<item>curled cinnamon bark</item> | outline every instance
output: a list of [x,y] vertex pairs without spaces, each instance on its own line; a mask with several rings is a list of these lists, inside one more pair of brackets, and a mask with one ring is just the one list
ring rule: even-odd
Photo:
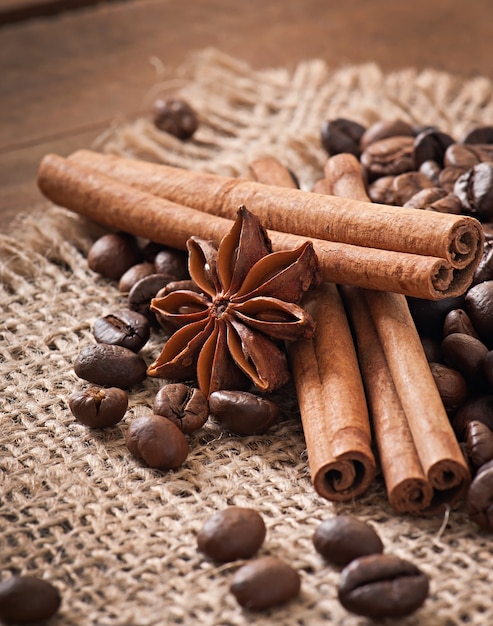
[[[119,229],[167,245],[186,250],[186,242],[191,235],[211,240],[218,245],[231,226],[231,220],[210,215],[153,195],[130,186],[72,160],[49,154],[42,159],[38,171],[38,185],[45,196],[55,203],[109,227]],[[467,275],[452,269],[443,259],[350,245],[341,243],[312,239],[324,280],[332,282],[392,291],[416,297],[435,299],[458,292],[462,293],[469,281]],[[291,234],[274,231],[268,231],[274,250],[293,249],[305,242],[306,238]],[[256,183],[269,191],[278,188]]]
[[355,245],[442,258],[455,269],[475,268],[481,256],[483,239],[481,224],[475,218],[382,205],[345,198],[321,195],[300,190],[266,186],[260,183],[225,177],[139,161],[82,150],[71,155],[70,159],[162,197],[193,208],[231,219],[242,204],[259,217],[266,228]]

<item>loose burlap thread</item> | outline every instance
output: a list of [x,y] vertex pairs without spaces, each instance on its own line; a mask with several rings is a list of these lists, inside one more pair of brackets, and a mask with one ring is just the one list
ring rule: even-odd
[[[129,412],[118,426],[98,432],[77,424],[66,405],[70,393],[85,386],[72,371],[78,350],[94,341],[90,328],[96,318],[126,304],[115,285],[87,269],[85,254],[103,229],[48,203],[18,222],[12,235],[0,237],[1,314],[0,335],[0,521],[1,579],[17,573],[39,575],[59,587],[63,599],[60,613],[50,623],[62,626],[134,626],[188,624],[239,626],[246,624],[313,625],[329,623],[353,626],[367,624],[367,620],[347,613],[336,600],[339,571],[324,562],[311,545],[314,530],[324,518],[347,512],[370,522],[382,537],[386,551],[413,561],[431,577],[430,597],[417,613],[398,622],[407,626],[483,625],[493,623],[491,535],[477,529],[461,507],[438,519],[396,515],[388,504],[381,476],[361,499],[336,506],[318,497],[311,486],[303,435],[294,396],[283,397],[284,419],[264,436],[242,438],[224,434],[212,422],[190,438],[191,453],[183,467],[171,473],[148,469],[130,456],[124,444],[124,432],[133,417],[149,413],[160,381],[148,380],[130,393]],[[301,63],[292,71],[278,69],[255,71],[243,62],[208,49],[192,59],[177,77],[164,75],[143,101],[178,93],[190,101],[200,115],[200,127],[193,141],[184,143],[156,130],[148,116],[114,125],[96,145],[105,151],[226,175],[242,175],[249,160],[264,154],[275,155],[294,171],[305,189],[321,176],[326,156],[320,145],[320,124],[327,117],[346,116],[364,124],[399,117],[415,123],[434,124],[457,137],[472,126],[493,121],[492,82],[480,77],[466,81],[432,70],[418,72],[412,69],[386,74],[373,64],[331,69],[318,59]],[[300,596],[287,605],[254,615],[240,608],[227,588],[237,564],[217,565],[196,551],[196,535],[205,518],[231,504],[256,507],[266,519],[267,538],[259,554],[280,556],[299,570],[303,582]],[[158,335],[141,351],[148,364],[158,353],[164,337]]]

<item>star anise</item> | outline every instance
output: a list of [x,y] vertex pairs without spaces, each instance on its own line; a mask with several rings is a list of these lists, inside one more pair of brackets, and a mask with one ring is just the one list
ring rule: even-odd
[[218,249],[209,241],[192,237],[187,241],[190,275],[203,293],[186,290],[174,291],[161,298],[153,299],[151,308],[167,322],[180,326],[167,341],[159,357],[148,368],[148,375],[175,380],[189,380],[196,377],[200,388],[206,395],[220,389],[246,389],[253,383],[261,392],[269,392],[287,383],[289,374],[283,342],[312,337],[315,327],[313,319],[297,303],[306,290],[320,281],[317,259],[312,244],[308,241],[295,250],[272,252],[269,237],[257,218],[242,206],[230,231],[222,240]]

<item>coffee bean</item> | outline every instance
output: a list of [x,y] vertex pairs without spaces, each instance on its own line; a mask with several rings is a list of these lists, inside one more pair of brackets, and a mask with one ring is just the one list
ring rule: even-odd
[[444,406],[447,412],[451,413],[464,403],[468,395],[468,388],[467,383],[463,375],[458,371],[440,363],[433,363],[430,364],[430,369]]
[[108,314],[103,317],[96,319],[93,326],[93,333],[95,338],[98,343],[102,343],[122,346],[131,350],[137,352],[146,344],[150,337],[150,325],[145,315],[125,309]]
[[262,516],[256,510],[243,507],[231,506],[207,518],[197,536],[198,550],[210,558],[219,562],[227,562],[251,557],[259,550],[266,536],[266,528]]
[[448,147],[454,143],[454,139],[449,135],[436,129],[430,129],[422,132],[415,138],[413,158],[416,167],[418,170],[422,163],[432,160],[441,165],[443,164],[445,152]]
[[128,395],[124,390],[114,387],[110,388],[92,387],[87,389],[75,392],[69,397],[69,407],[77,421],[92,428],[102,428],[115,425],[122,419],[126,412],[128,405]]
[[472,420],[467,425],[465,435],[465,440],[467,448],[468,457],[475,468],[479,468],[486,463],[493,460],[493,431],[485,424],[481,422]]
[[188,264],[188,255],[184,252],[166,247],[157,253],[154,260],[155,273],[166,274],[173,278],[170,280],[182,280],[189,279]]
[[446,336],[442,342],[441,347],[442,353],[446,364],[460,372],[468,382],[478,384],[484,382],[483,366],[483,362],[488,352],[488,348],[478,339],[469,335],[461,333],[453,333]]
[[361,137],[365,131],[365,127],[353,121],[341,118],[331,120],[327,120],[323,122],[321,130],[321,141],[324,148],[329,155],[333,155],[341,153],[349,153],[359,157],[361,151],[359,145]]
[[141,279],[132,287],[128,295],[128,305],[129,309],[136,311],[145,316],[152,326],[158,326],[157,319],[153,311],[150,310],[151,301],[161,289],[167,285],[171,280],[175,280],[172,275],[160,274],[152,274]]
[[473,129],[467,132],[461,139],[462,143],[469,144],[493,144],[493,126],[481,126]]
[[469,316],[473,325],[479,336],[491,349],[493,346],[493,280],[483,282],[472,287],[468,290],[465,296],[465,309]]
[[454,143],[447,148],[444,159],[444,165],[447,167],[451,166],[461,168],[465,170],[469,169],[481,161],[481,159],[478,155],[473,146],[464,145],[459,143]]
[[464,441],[465,439],[467,426],[470,421],[478,421],[483,423],[493,430],[493,395],[480,395],[482,396],[469,398],[457,411],[452,421],[453,428],[459,441]]
[[403,205],[412,197],[417,193],[425,189],[433,187],[433,183],[425,175],[418,172],[406,172],[395,177],[393,183],[396,201],[398,205]]
[[466,498],[466,510],[470,518],[483,529],[489,531],[493,531],[493,461],[490,461],[480,467],[476,475],[470,484]]
[[489,351],[486,355],[483,361],[483,369],[484,375],[489,386],[493,388],[493,351]]
[[438,185],[448,192],[450,193],[455,192],[455,184],[458,179],[462,175],[467,171],[462,168],[458,167],[451,167],[444,167],[440,172],[438,178]]
[[147,367],[145,362],[141,357],[130,350],[121,346],[105,344],[95,344],[82,349],[76,359],[74,366],[74,370],[77,376],[94,384],[102,386],[125,388],[133,387],[145,380]]
[[121,277],[118,286],[119,291],[123,293],[128,293],[135,283],[146,276],[154,273],[154,267],[153,263],[143,262],[129,268]]
[[301,587],[301,580],[299,574],[294,568],[284,561],[274,557],[269,556],[256,559],[241,567],[234,575],[229,589],[240,605],[248,610],[261,610],[285,603],[297,596]]
[[489,222],[493,217],[493,163],[489,162],[483,162],[476,165],[461,175],[455,182],[453,191],[460,199],[464,208],[464,212],[482,221]]
[[199,124],[197,113],[185,100],[177,98],[172,98],[164,100],[160,99],[154,103],[154,124],[158,129],[168,133],[182,140],[190,139],[195,133],[198,128]]
[[436,161],[432,160],[425,161],[419,166],[418,171],[424,174],[432,181],[434,185],[438,185],[439,175],[442,168]]
[[435,339],[428,337],[419,337],[424,350],[427,361],[430,363],[434,362],[439,363],[442,361],[441,346],[441,342]]
[[188,442],[182,431],[168,419],[158,415],[147,415],[136,418],[131,422],[126,434],[126,445],[131,454],[136,458],[143,461],[149,467],[164,470],[175,469],[181,466],[186,459],[190,451]]
[[411,208],[418,208],[457,215],[461,213],[462,209],[462,205],[459,199],[455,194],[448,192],[441,188],[435,187],[431,187],[421,191],[416,194],[407,202],[403,206]]
[[464,296],[446,298],[436,301],[426,300],[418,298],[408,297],[407,300],[412,317],[421,336],[429,337],[441,340],[444,321],[448,312],[454,309],[463,307],[464,303]]
[[6,624],[27,624],[38,623],[49,619],[58,612],[61,602],[61,597],[58,589],[46,581],[34,576],[12,576],[0,583],[0,620]]
[[454,309],[448,312],[444,320],[443,333],[444,337],[454,333],[460,333],[469,335],[478,339],[478,335],[472,323],[470,318],[464,309]]
[[493,238],[486,238],[486,231],[485,233],[485,241],[482,255],[473,277],[473,285],[479,284],[479,283],[493,280]]
[[371,144],[384,139],[397,136],[414,136],[414,128],[409,124],[402,120],[398,119],[396,120],[386,120],[375,122],[368,128],[362,136],[360,142],[361,150],[364,150]]
[[422,606],[429,593],[429,581],[427,576],[416,566],[408,561],[393,555],[378,554],[361,557],[353,561],[342,571],[338,588],[338,597],[344,608],[353,613],[374,619],[395,618],[406,616],[412,613]]
[[156,414],[167,418],[180,428],[186,434],[196,431],[204,425],[208,418],[209,412],[207,398],[199,389],[193,388],[181,383],[170,383],[162,387],[158,392],[154,400],[153,411]]
[[141,255],[137,241],[134,236],[123,233],[109,233],[96,240],[90,249],[88,255],[88,265],[90,269],[109,279],[119,280],[124,273],[132,266],[138,263],[141,259]]
[[414,141],[413,137],[405,136],[395,136],[370,143],[362,153],[360,158],[361,164],[365,167],[368,174],[369,180],[388,175],[397,175],[414,169],[414,162],[413,149]]
[[265,433],[279,418],[279,407],[273,402],[265,398],[247,392],[220,390],[212,393],[209,398],[209,408],[211,415],[219,421],[223,427],[233,433],[240,435],[252,435]]
[[380,204],[394,205],[396,204],[395,191],[393,185],[395,176],[392,175],[388,176],[382,176],[371,183],[368,187],[368,194],[372,202]]
[[383,544],[375,529],[367,523],[355,517],[347,515],[339,515],[323,522],[318,526],[313,536],[313,543],[316,550],[329,562],[342,567],[358,557],[383,552]]

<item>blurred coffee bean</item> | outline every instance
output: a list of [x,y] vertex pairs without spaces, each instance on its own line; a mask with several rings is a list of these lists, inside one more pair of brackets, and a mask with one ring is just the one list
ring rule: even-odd
[[397,175],[415,169],[413,152],[414,138],[409,136],[395,136],[376,141],[367,146],[361,155],[360,160],[362,164],[366,169],[370,181],[381,176],[392,175]]
[[488,348],[478,339],[467,334],[459,333],[453,333],[444,338],[441,345],[442,354],[446,364],[460,372],[470,384],[483,384],[485,380],[483,368],[483,362],[488,352]]
[[48,582],[35,576],[22,575],[14,575],[0,582],[0,619],[2,623],[15,625],[40,623],[51,618],[58,612],[61,602],[61,597],[58,589]]
[[460,176],[464,174],[465,170],[461,168],[457,167],[444,167],[440,172],[438,178],[438,185],[450,193],[454,193],[455,184],[457,180]]
[[484,282],[493,280],[493,238],[491,239],[485,237],[485,241],[481,258],[477,267],[474,273],[472,285]]
[[454,309],[446,315],[444,322],[443,331],[444,338],[445,336],[455,333],[459,333],[466,334],[479,339],[478,335],[467,313],[462,309]]
[[321,141],[324,148],[329,155],[333,155],[341,153],[349,153],[354,155],[359,158],[361,150],[359,146],[361,137],[365,131],[365,127],[353,121],[342,118],[336,118],[336,119],[324,121],[321,128]]
[[405,121],[397,119],[398,120],[379,121],[372,124],[364,133],[361,138],[360,143],[361,151],[365,150],[367,146],[377,141],[391,137],[400,136],[414,136],[414,128]]
[[470,518],[484,530],[489,531],[493,531],[493,460],[480,467],[476,475],[473,479],[469,487],[466,499],[466,510]]
[[373,527],[366,522],[350,515],[339,515],[322,522],[317,528],[313,536],[313,544],[318,553],[322,555],[326,561],[338,566],[344,566],[356,558],[371,554],[382,553],[384,548],[381,539]]
[[171,276],[173,280],[180,280],[189,279],[188,264],[188,255],[184,252],[170,248],[159,251],[155,256],[154,261],[155,273],[166,274]]
[[150,275],[154,273],[154,264],[147,262],[142,262],[129,268],[120,278],[118,286],[119,292],[128,293],[135,283],[146,276]]
[[126,445],[131,454],[136,458],[143,461],[149,467],[164,470],[175,469],[181,466],[186,459],[190,450],[188,442],[182,431],[168,419],[158,415],[147,415],[136,418],[131,422],[126,434]]
[[493,217],[493,162],[482,162],[469,169],[456,180],[453,191],[458,196],[462,203],[465,212],[482,221],[489,222]]
[[91,247],[89,251],[87,260],[89,268],[107,278],[115,280],[119,280],[124,273],[132,266],[140,262],[141,258],[141,254],[136,237],[125,233],[109,233],[97,239]]
[[362,557],[353,561],[342,571],[338,588],[338,598],[344,608],[353,613],[374,619],[397,618],[411,614],[419,608],[425,601],[429,592],[429,581],[427,576],[415,565],[394,555],[379,554]]
[[132,310],[144,315],[152,326],[157,326],[158,324],[155,314],[150,308],[151,301],[161,289],[174,279],[170,274],[152,274],[141,279],[130,289],[128,296],[128,307]]
[[171,98],[166,100],[158,99],[154,104],[153,111],[154,119],[153,117],[154,125],[160,130],[166,132],[182,140],[190,139],[196,131],[199,125],[198,117],[196,111],[185,100],[178,98]]
[[493,126],[489,125],[477,127],[469,131],[465,134],[461,140],[462,143],[467,144],[493,144]]
[[481,422],[473,420],[467,424],[465,435],[465,439],[468,456],[474,467],[478,468],[493,459],[493,431],[488,426]]
[[483,222],[482,225],[485,238],[485,242],[486,240],[488,242],[493,240],[493,223],[489,222]]
[[105,344],[95,344],[82,349],[76,359],[74,366],[74,370],[77,376],[97,385],[111,387],[127,388],[132,387],[140,383],[145,379],[147,367],[145,362],[141,357],[130,350],[121,346]]
[[464,403],[468,395],[468,388],[467,383],[463,375],[457,370],[442,364],[431,362],[429,365],[437,388],[445,409],[447,413],[451,413]]
[[382,176],[371,183],[368,187],[368,194],[372,202],[382,204],[391,205],[395,205],[396,201],[393,183],[395,176]]
[[452,421],[453,428],[459,441],[465,441],[466,430],[468,423],[472,421],[478,421],[484,424],[493,430],[493,395],[480,395],[482,396],[469,398],[457,411]]
[[197,536],[198,550],[212,559],[219,562],[228,562],[240,559],[246,559],[252,557],[260,548],[264,541],[266,534],[266,526],[260,513],[254,509],[235,506],[231,506],[214,514],[205,521]]
[[474,149],[474,147],[458,143],[454,143],[448,147],[445,153],[444,162],[444,167],[457,167],[462,168],[465,170],[469,169],[481,161]]
[[98,343],[103,343],[122,346],[131,350],[137,352],[146,344],[150,337],[150,326],[146,317],[138,312],[124,309],[125,310],[116,311],[99,318],[94,322],[93,329],[93,333],[95,338]]
[[207,420],[209,412],[207,399],[203,393],[198,389],[190,387],[182,383],[170,383],[163,386],[158,392],[155,397],[153,407],[153,412],[167,418],[180,428],[184,433],[188,434],[197,430],[203,426]]
[[420,191],[410,198],[403,206],[407,208],[412,208],[429,210],[458,215],[462,210],[462,205],[459,199],[455,194],[447,192],[446,190],[439,187],[430,187]]
[[73,393],[69,399],[69,407],[77,421],[91,428],[103,428],[115,425],[123,418],[127,410],[128,404],[128,395],[124,390],[114,387],[109,388],[95,387],[90,388]]
[[432,160],[441,165],[443,164],[445,152],[450,145],[454,143],[454,139],[448,134],[436,129],[430,129],[421,133],[415,138],[414,145],[414,161],[416,169],[419,169],[422,163]]
[[230,590],[241,607],[252,611],[262,610],[285,603],[297,596],[301,586],[301,580],[297,571],[283,560],[270,556],[266,556],[252,560],[237,570],[232,579]]
[[407,297],[410,311],[420,335],[437,339],[441,341],[442,337],[442,331],[445,318],[449,311],[458,308],[462,308],[464,304],[464,296],[446,298],[437,301],[433,301],[410,297]]
[[278,421],[280,412],[278,405],[267,399],[248,392],[221,390],[212,393],[209,398],[209,409],[212,416],[227,430],[238,435],[249,435],[262,434]]
[[437,162],[432,160],[428,160],[423,162],[418,169],[419,172],[424,174],[432,181],[434,185],[438,185],[439,175],[442,168]]
[[489,348],[493,348],[493,280],[489,280],[475,285],[468,290],[465,296],[465,309],[469,316],[473,325],[479,336]]
[[431,188],[433,184],[426,175],[418,172],[406,172],[395,177],[393,181],[393,186],[397,205],[403,205],[418,192]]

